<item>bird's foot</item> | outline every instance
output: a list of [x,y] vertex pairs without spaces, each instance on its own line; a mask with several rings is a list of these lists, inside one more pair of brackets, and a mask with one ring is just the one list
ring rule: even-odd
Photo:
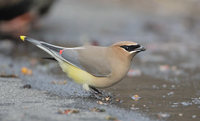
[[96,95],[101,95],[102,97],[103,93],[96,88],[92,86],[90,86],[88,87],[92,90],[90,91]]
[[89,86],[92,94],[91,96],[96,98],[96,99],[100,100],[105,103],[107,103],[111,102],[112,96],[108,94],[102,92],[95,88],[96,87]]
[[107,94],[101,91],[94,87],[87,84],[83,84],[83,88],[88,91],[90,91],[91,95],[91,98],[95,98],[104,102],[110,102],[112,97],[110,94]]

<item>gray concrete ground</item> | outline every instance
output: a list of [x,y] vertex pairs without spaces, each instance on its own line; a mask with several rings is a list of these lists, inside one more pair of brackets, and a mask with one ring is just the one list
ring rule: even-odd
[[[58,85],[52,84],[52,81],[57,81],[63,79],[56,78],[49,74],[45,73],[48,69],[57,66],[53,63],[53,67],[45,66],[32,67],[33,75],[24,75],[21,72],[21,68],[25,66],[30,68],[29,60],[25,59],[17,59],[14,61],[1,54],[0,57],[1,65],[0,63],[1,71],[1,76],[5,76],[0,78],[0,86],[1,84],[0,93],[0,121],[24,121],[53,121],[60,120],[58,121],[70,120],[68,121],[75,120],[75,121],[82,120],[91,120],[89,121],[98,120],[107,120],[106,117],[111,116],[116,118],[119,120],[149,121],[150,119],[139,113],[132,111],[128,111],[118,107],[109,103],[105,105],[97,104],[98,99],[94,98],[91,98],[89,93],[85,92],[81,87],[76,84],[71,82],[68,80],[66,85]],[[76,114],[59,114],[59,110],[63,111],[68,109],[75,109],[81,111]],[[90,110],[95,107],[106,110],[104,112],[94,112]],[[30,84],[32,88],[30,89],[24,88],[22,87],[27,84]],[[19,77],[11,77],[16,74]],[[4,77],[10,75],[10,77]]]

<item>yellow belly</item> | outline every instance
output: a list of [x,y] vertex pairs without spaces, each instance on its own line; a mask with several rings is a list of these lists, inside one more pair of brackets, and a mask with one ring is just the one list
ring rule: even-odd
[[81,84],[85,84],[92,85],[92,80],[94,77],[94,76],[83,70],[81,70],[81,69],[74,66],[66,62],[61,62],[59,63],[62,69],[66,74],[67,72],[68,77],[74,80],[76,83]]

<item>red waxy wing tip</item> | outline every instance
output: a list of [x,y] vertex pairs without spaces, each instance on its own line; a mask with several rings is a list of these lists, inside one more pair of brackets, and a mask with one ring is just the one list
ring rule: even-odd
[[63,50],[60,50],[59,52],[60,56],[63,52]]

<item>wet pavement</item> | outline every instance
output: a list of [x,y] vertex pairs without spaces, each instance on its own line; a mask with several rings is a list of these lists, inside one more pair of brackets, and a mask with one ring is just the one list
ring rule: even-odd
[[[171,1],[155,2],[147,3],[143,1],[139,2],[126,0],[125,2],[117,1],[110,1],[102,0],[101,2],[97,0],[92,1],[88,0],[81,1],[65,0],[56,3],[50,13],[40,21],[39,27],[32,31],[29,36],[59,45],[72,46],[77,46],[86,43],[95,43],[101,45],[108,45],[120,40],[126,40],[135,41],[143,45],[148,49],[143,53],[141,53],[134,58],[131,70],[126,78],[116,85],[110,88],[104,90],[105,95],[111,95],[111,101],[104,103],[105,102],[90,96],[92,95],[84,91],[82,87],[70,81],[69,80],[54,61],[41,60],[41,58],[48,55],[30,44],[20,42],[15,44],[7,40],[1,41],[0,48],[1,52],[0,57],[1,76],[5,77],[1,79],[1,106],[0,117],[4,120],[11,120],[15,118],[22,119],[37,120],[68,120],[72,119],[79,120],[105,120],[108,115],[114,116],[120,120],[131,120],[138,121],[151,120],[196,121],[200,120],[200,60],[200,46],[199,42],[200,22],[200,18],[198,14],[200,2],[196,1],[189,2]],[[66,109],[76,109],[80,110],[80,114],[62,115],[58,114],[58,110],[64,110]],[[21,71],[21,67],[26,67],[32,70],[32,75],[24,75]],[[94,113],[89,109],[94,107],[103,108],[107,112],[99,113]],[[30,84],[32,89],[26,89],[20,88],[25,84]],[[17,75],[18,79],[8,78],[4,75],[13,76],[13,74]],[[63,14],[58,16],[58,12]]]

